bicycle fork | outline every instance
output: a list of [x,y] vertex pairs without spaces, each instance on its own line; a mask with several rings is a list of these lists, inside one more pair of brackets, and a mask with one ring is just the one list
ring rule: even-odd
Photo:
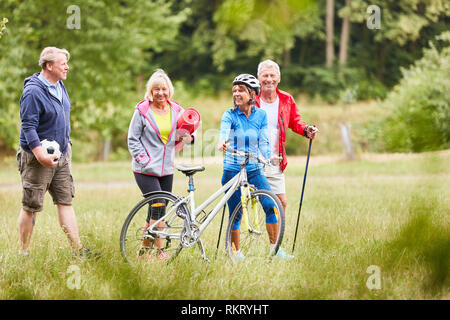
[[[241,191],[242,216],[243,224],[244,222],[244,227],[249,233],[253,233],[259,235],[263,234],[259,229],[259,224],[257,215],[255,210],[255,206],[257,199],[251,197],[251,192],[253,192],[254,188],[248,184],[246,184],[240,187]],[[251,211],[254,213],[252,214],[253,220],[253,224],[249,220],[249,209],[248,204],[250,199]]]

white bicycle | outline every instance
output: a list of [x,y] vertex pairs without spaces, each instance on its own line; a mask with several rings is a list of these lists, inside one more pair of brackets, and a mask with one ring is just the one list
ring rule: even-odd
[[[187,195],[183,197],[178,196],[170,192],[158,191],[145,194],[143,199],[131,210],[122,227],[120,238],[121,255],[129,262],[137,261],[139,255],[145,253],[151,255],[156,254],[157,250],[163,250],[170,255],[168,262],[176,258],[183,248],[188,248],[198,245],[201,256],[204,260],[208,260],[201,237],[203,233],[220,210],[225,210],[226,202],[239,187],[241,194],[241,200],[231,215],[226,232],[226,250],[232,261],[236,262],[243,256],[247,259],[256,259],[267,260],[274,256],[281,244],[283,238],[285,225],[285,216],[283,207],[277,196],[268,190],[258,190],[247,181],[247,174],[246,167],[251,157],[266,165],[271,165],[269,161],[249,153],[228,149],[233,156],[245,158],[240,164],[240,172],[196,208],[194,196],[195,190],[193,177],[195,173],[206,170],[203,166],[192,166],[178,165],[177,169],[183,173],[189,178]],[[275,214],[277,221],[277,230],[275,235],[266,228],[266,213]],[[157,220],[148,227],[144,227],[147,217],[156,210],[161,218]],[[162,239],[164,243],[163,248],[156,248],[154,239]],[[214,201],[221,197],[220,201],[210,211],[206,211]],[[242,254],[237,255],[237,245]],[[236,231],[240,242],[236,243]],[[234,230],[238,224],[238,231]],[[220,240],[221,226],[219,236]]]

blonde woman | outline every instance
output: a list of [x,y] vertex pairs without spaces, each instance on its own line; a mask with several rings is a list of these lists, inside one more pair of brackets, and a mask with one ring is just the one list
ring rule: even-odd
[[[136,182],[143,194],[154,191],[171,191],[173,183],[175,148],[175,142],[180,139],[186,144],[193,144],[194,137],[188,134],[177,138],[176,129],[177,120],[184,110],[179,104],[171,100],[174,90],[171,80],[163,70],[157,69],[148,80],[144,100],[138,103],[130,124],[128,134],[128,146],[132,159],[132,168]],[[152,210],[150,206],[145,226],[145,230],[164,214],[164,210]],[[155,239],[155,245],[158,250],[158,258],[162,261],[166,261],[169,257],[162,247],[163,243],[162,239]],[[146,253],[145,249],[150,245],[144,240],[138,254],[138,258],[142,258]]]

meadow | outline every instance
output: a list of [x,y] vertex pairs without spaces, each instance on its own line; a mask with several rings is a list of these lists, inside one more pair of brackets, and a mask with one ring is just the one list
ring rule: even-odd
[[[220,249],[215,258],[220,219],[218,215],[203,237],[209,262],[201,261],[197,247],[185,249],[175,261],[168,265],[156,262],[133,265],[126,263],[121,257],[119,243],[120,230],[128,213],[141,196],[132,176],[128,162],[73,163],[73,173],[76,183],[76,194],[74,204],[83,243],[102,255],[97,259],[73,259],[66,237],[58,225],[56,211],[48,194],[45,199],[44,211],[38,214],[31,247],[31,255],[26,258],[18,255],[19,247],[17,220],[20,207],[21,190],[19,176],[12,160],[0,167],[0,227],[0,299],[222,299],[284,299],[289,300],[312,299],[449,299],[450,211],[450,151],[416,154],[360,154],[356,161],[344,161],[340,155],[315,155],[313,150],[307,180],[298,236],[293,259],[288,261],[273,261],[269,263],[243,263],[232,265],[225,254],[223,235]],[[291,252],[306,158],[291,156],[286,173],[288,203],[286,231],[282,246]],[[222,168],[220,158],[188,160],[180,157],[177,163],[204,163],[207,171],[196,174],[197,203],[205,199],[215,189],[219,187]],[[187,178],[176,172],[173,192],[185,194]]]

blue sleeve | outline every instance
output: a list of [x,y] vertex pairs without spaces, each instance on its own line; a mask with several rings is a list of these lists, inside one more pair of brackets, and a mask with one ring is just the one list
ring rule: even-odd
[[263,114],[261,124],[259,135],[258,144],[258,148],[263,156],[264,158],[269,159],[271,158],[272,154],[270,147],[270,143],[268,137],[268,127],[267,116],[266,112],[262,110]]
[[25,92],[21,98],[20,103],[20,108],[21,128],[23,132],[28,145],[31,150],[40,145],[40,141],[39,137],[37,133],[37,129],[39,125],[40,113],[40,108],[39,103],[34,95],[30,92]]
[[229,139],[230,138],[230,134],[233,121],[231,115],[229,111],[226,111],[223,115],[222,117],[220,129],[220,136],[219,141],[225,141]]

